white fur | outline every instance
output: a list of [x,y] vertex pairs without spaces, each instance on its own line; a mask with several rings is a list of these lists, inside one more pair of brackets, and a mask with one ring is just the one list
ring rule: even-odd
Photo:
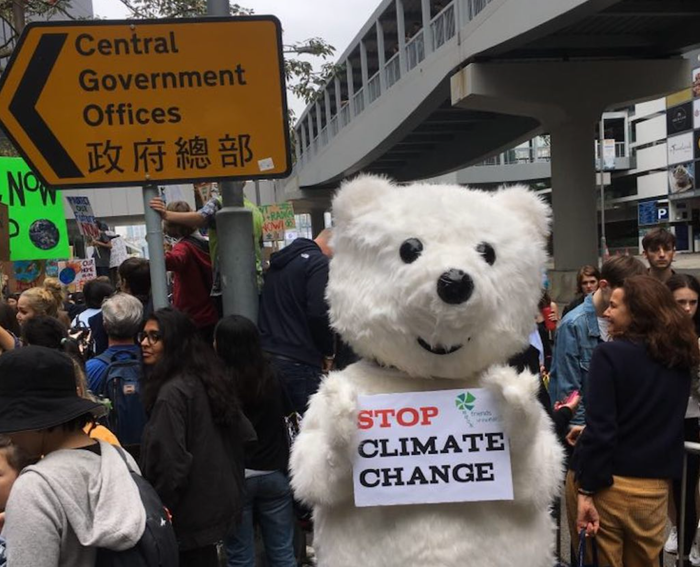
[[[501,364],[526,345],[540,293],[549,218],[549,208],[524,188],[507,189],[491,194],[459,187],[421,184],[399,187],[380,177],[360,177],[342,187],[334,202],[335,228],[328,295],[333,325],[358,353],[367,359],[327,378],[311,402],[291,456],[292,482],[296,495],[315,509],[315,541],[320,567],[507,566],[550,567],[555,533],[547,508],[560,489],[562,455],[548,419],[535,398],[539,379],[526,373],[520,375]],[[352,470],[358,394],[487,387],[496,398],[510,442],[515,497],[513,501],[359,508],[353,504]],[[467,303],[446,305],[437,294],[437,279],[448,269],[461,269],[474,280],[474,291]],[[419,238],[425,247],[419,259],[408,265],[399,256],[400,245],[408,238]],[[417,345],[418,336],[434,346],[463,348],[449,355],[435,355]],[[476,250],[480,242],[492,244],[497,259],[491,267]]]

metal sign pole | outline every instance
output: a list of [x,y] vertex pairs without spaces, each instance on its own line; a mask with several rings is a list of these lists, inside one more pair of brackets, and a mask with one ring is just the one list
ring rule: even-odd
[[146,238],[148,246],[152,296],[154,309],[160,309],[169,305],[167,293],[167,284],[165,264],[164,243],[160,214],[150,208],[149,204],[152,199],[160,196],[156,185],[143,185],[143,200],[147,233]]
[[[219,183],[223,206],[216,216],[217,222],[218,250],[222,290],[224,314],[241,314],[257,324],[258,298],[255,270],[255,255],[253,240],[253,221],[251,211],[244,207],[244,194],[243,189],[245,182],[235,182],[225,181]],[[230,16],[229,0],[207,0],[207,15],[212,16]]]

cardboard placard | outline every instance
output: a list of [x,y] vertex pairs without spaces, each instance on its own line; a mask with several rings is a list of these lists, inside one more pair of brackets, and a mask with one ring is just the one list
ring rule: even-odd
[[87,282],[97,277],[96,271],[95,260],[91,259],[76,259],[64,261],[58,263],[58,278],[62,285],[66,286],[70,292],[81,291]]
[[296,224],[293,207],[291,203],[282,203],[260,206],[259,208],[263,216],[263,241],[271,242],[278,241],[284,241],[286,231],[296,231]]
[[0,261],[6,261],[10,260],[10,247],[9,242],[10,238],[9,219],[9,206],[0,203]]
[[358,430],[353,472],[355,505],[359,507],[497,500],[513,500],[513,492],[509,442],[492,396],[485,389],[469,389],[358,396]]
[[67,196],[66,199],[72,210],[81,235],[88,238],[99,239],[100,231],[90,203],[89,197],[85,196]]
[[41,260],[65,258],[69,256],[69,245],[64,211],[60,196],[53,188],[45,186],[21,158],[4,158],[0,159],[0,202],[9,206],[10,257],[12,261],[27,260]]
[[3,273],[8,279],[8,288],[10,293],[20,293],[30,288],[42,285],[45,278],[45,262],[40,260],[28,260],[30,261],[2,262],[2,269]]

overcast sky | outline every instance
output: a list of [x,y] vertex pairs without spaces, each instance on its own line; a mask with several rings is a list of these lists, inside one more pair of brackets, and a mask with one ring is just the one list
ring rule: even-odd
[[[257,15],[273,14],[281,20],[284,32],[283,41],[288,44],[314,37],[321,37],[336,48],[336,58],[343,52],[382,0],[236,0],[240,5],[253,9]],[[94,13],[97,17],[116,19],[128,17],[128,12],[119,0],[93,0]],[[289,105],[299,117],[305,107],[304,102],[289,98]]]

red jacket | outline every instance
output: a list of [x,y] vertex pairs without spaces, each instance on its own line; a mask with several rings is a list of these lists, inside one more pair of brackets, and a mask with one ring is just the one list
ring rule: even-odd
[[212,284],[212,266],[206,242],[197,239],[192,236],[179,241],[165,256],[166,269],[173,272],[174,276],[173,289],[173,303],[174,307],[190,315],[199,329],[216,324],[218,316],[214,303],[210,295]]

